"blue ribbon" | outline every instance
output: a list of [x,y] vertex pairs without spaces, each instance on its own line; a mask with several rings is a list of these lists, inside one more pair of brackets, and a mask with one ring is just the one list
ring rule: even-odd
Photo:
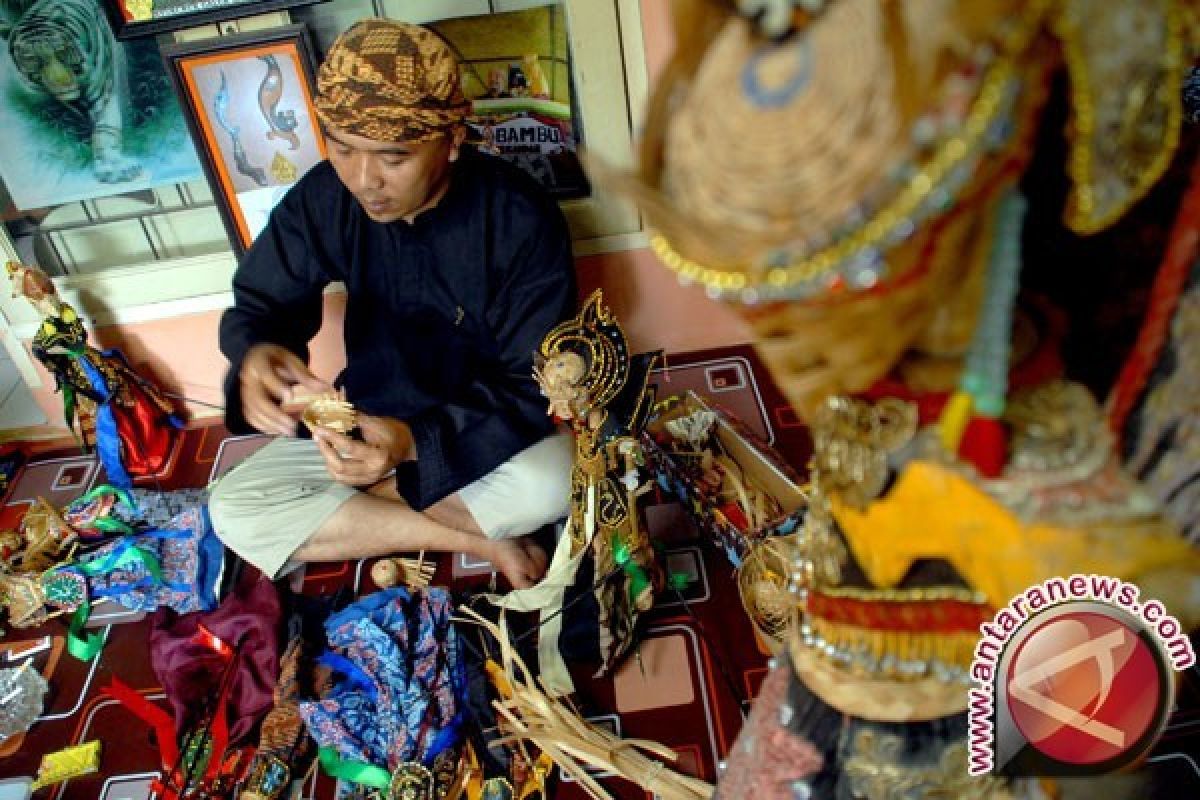
[[121,461],[119,436],[111,401],[112,393],[106,383],[102,374],[84,354],[75,359],[87,377],[92,388],[100,397],[96,413],[96,436],[97,452],[107,474],[108,482],[119,488],[132,488],[132,480]]
[[367,694],[373,701],[378,702],[378,688],[365,671],[347,657],[331,651],[327,651],[318,658],[318,663],[344,675],[350,688],[360,690]]

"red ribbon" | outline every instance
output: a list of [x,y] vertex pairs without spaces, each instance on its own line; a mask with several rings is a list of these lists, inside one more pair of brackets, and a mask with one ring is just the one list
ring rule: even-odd
[[109,686],[103,688],[100,693],[117,701],[149,726],[154,732],[158,742],[160,758],[164,774],[168,773],[178,761],[179,753],[176,741],[174,721],[166,710],[150,701],[143,695],[122,682],[119,678],[113,677]]
[[229,644],[206,628],[203,623],[199,623],[196,632],[193,636],[193,640],[209,648],[219,655],[227,661],[233,656],[234,650]]
[[[165,778],[154,781],[153,788],[160,800],[178,800],[183,792],[193,787],[184,786],[184,776],[180,771],[180,756],[175,731],[175,723],[170,713],[113,676],[109,686],[102,689],[102,694],[115,699],[152,729],[158,742],[161,769]],[[200,624],[194,638],[221,656],[227,662],[208,735],[211,744],[210,755],[204,774],[200,778],[199,786],[211,786],[222,775],[223,767],[227,770],[236,769],[239,758],[226,765],[226,750],[229,743],[228,698],[233,682],[229,673],[233,666],[234,648]]]

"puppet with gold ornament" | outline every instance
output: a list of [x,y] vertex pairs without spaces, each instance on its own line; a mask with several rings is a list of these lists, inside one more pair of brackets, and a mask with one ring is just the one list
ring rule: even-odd
[[86,451],[96,451],[107,474],[107,481],[117,487],[130,487],[135,478],[159,474],[169,457],[182,422],[162,391],[135,372],[117,349],[101,351],[89,345],[87,333],[74,307],[59,298],[50,279],[37,268],[9,262],[7,268],[14,285],[14,296],[25,296],[44,317],[32,342],[32,353],[54,377],[57,391],[63,394],[64,418],[68,427],[79,432]]
[[546,336],[539,351],[534,374],[554,416],[568,423],[577,439],[571,484],[570,522],[567,535],[573,555],[589,548],[594,560],[595,595],[599,609],[601,670],[607,671],[632,643],[637,615],[652,608],[655,594],[662,589],[663,577],[647,534],[638,498],[650,488],[639,439],[653,405],[653,391],[648,385],[649,374],[662,352],[630,355],[624,332],[596,290],[577,317],[559,325]]
[[681,280],[733,305],[753,330],[756,351],[814,434],[809,513],[791,554],[797,618],[724,774],[717,797],[1011,797],[1029,788],[999,776],[972,778],[967,772],[966,708],[979,629],[1023,589],[1050,578],[1092,573],[1134,582],[1189,627],[1199,622],[1200,560],[1153,498],[1123,471],[1099,405],[1086,388],[1060,379],[1053,312],[1017,304],[1027,203],[1020,190],[1052,80],[1061,68],[1069,85],[1066,225],[1080,235],[1100,231],[1121,217],[1164,173],[1180,139],[1182,73],[1199,53],[1188,37],[1194,11],[1173,0],[905,0],[680,2],[673,4],[677,48],[650,100],[638,174],[606,176],[638,199],[650,229],[652,249]]
[[[640,499],[651,487],[640,438],[653,405],[654,392],[647,382],[661,351],[630,355],[626,335],[596,290],[576,317],[560,324],[545,337],[536,356],[535,377],[549,405],[548,412],[569,425],[576,438],[571,481],[570,516],[545,578],[537,586],[492,600],[505,609],[542,612],[544,624],[539,627],[539,657],[543,683],[555,691],[569,692],[574,687],[562,661],[559,638],[567,616],[569,625],[574,613],[561,611],[566,607],[593,608],[597,618],[584,621],[580,627],[587,630],[584,646],[568,646],[572,656],[600,663],[599,673],[608,672],[633,644],[638,615],[650,609],[665,580],[647,533]],[[593,600],[582,602],[581,595],[593,594]]]

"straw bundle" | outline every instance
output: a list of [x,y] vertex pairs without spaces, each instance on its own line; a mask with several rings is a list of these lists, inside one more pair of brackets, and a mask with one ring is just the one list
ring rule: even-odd
[[792,564],[796,556],[795,549],[797,536],[765,538],[751,550],[737,570],[737,583],[743,607],[765,644],[776,654],[792,631],[799,616],[798,596],[790,590]]
[[622,739],[586,721],[561,698],[550,696],[537,686],[536,679],[512,648],[503,618],[498,627],[466,606],[461,608],[471,619],[462,621],[480,625],[499,642],[503,670],[511,689],[510,697],[494,702],[500,724],[509,735],[501,742],[528,742],[546,754],[595,800],[610,799],[610,795],[588,771],[588,767],[617,774],[664,800],[705,800],[713,795],[714,787],[706,782],[671,771],[660,759],[674,760],[677,754],[658,742],[636,739]]
[[311,430],[322,427],[344,434],[356,428],[356,413],[352,405],[333,392],[314,397],[310,400],[302,415],[302,421]]

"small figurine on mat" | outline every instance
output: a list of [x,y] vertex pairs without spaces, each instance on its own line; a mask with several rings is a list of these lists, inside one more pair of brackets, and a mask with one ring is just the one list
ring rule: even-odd
[[403,586],[410,589],[422,589],[430,584],[436,569],[436,562],[425,560],[425,554],[422,550],[417,559],[407,558],[382,558],[373,565],[370,571],[371,579],[379,588],[384,589],[396,586]]
[[112,486],[130,487],[135,477],[159,474],[172,451],[177,431],[183,424],[168,400],[158,388],[136,373],[117,350],[101,351],[89,345],[87,333],[74,307],[59,298],[50,279],[37,268],[9,262],[6,268],[14,285],[14,294],[25,296],[44,317],[32,342],[32,353],[55,378],[56,390],[63,394],[65,423],[74,431],[77,426],[86,450],[96,449]]

